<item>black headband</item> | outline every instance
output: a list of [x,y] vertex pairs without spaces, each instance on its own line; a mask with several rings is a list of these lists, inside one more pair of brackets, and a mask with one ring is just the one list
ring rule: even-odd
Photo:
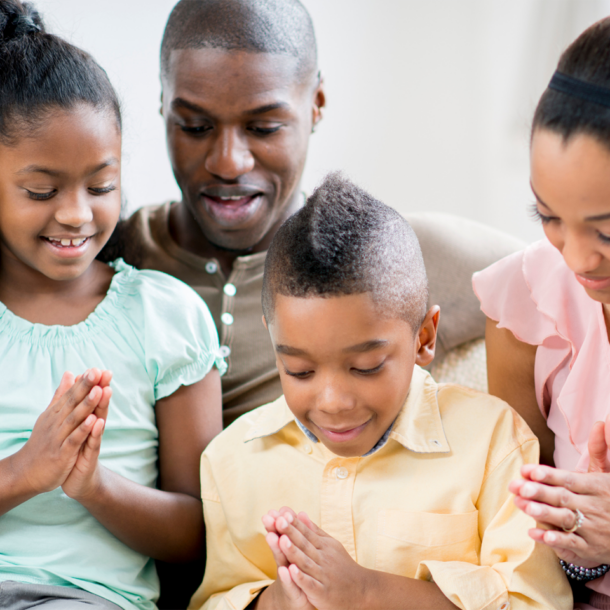
[[589,83],[572,77],[556,71],[553,75],[549,84],[548,88],[555,90],[574,97],[610,108],[610,89]]

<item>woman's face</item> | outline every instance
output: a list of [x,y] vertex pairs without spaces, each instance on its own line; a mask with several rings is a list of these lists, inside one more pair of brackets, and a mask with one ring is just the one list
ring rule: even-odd
[[535,214],[541,221],[547,238],[561,253],[567,265],[592,299],[610,305],[610,149],[588,134],[578,134],[565,141],[561,135],[546,129],[538,129],[533,135],[531,151],[531,186],[536,199]]
[[81,276],[89,267],[112,233],[118,221],[121,207],[120,183],[121,136],[114,113],[83,104],[73,109],[52,111],[32,133],[22,137],[12,146],[0,145],[0,265],[20,266],[29,272],[33,270],[53,280],[70,280]]

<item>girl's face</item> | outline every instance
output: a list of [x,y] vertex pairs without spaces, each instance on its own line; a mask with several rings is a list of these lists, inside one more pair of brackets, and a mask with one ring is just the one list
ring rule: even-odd
[[560,135],[545,129],[539,129],[534,133],[531,150],[531,185],[536,199],[535,214],[541,221],[547,238],[561,253],[567,265],[592,299],[610,305],[610,150],[591,135],[577,134],[566,142]]
[[120,186],[121,136],[114,113],[83,104],[71,110],[53,110],[32,134],[20,138],[14,146],[0,145],[0,265],[22,265],[53,280],[70,280],[81,276],[89,267],[112,233],[118,221],[121,207]]

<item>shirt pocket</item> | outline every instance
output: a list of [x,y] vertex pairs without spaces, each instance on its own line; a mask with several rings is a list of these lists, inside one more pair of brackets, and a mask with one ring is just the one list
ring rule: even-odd
[[408,577],[414,577],[419,563],[424,560],[461,561],[478,564],[479,560],[480,539],[478,533],[478,511],[467,513],[444,514],[420,512],[409,512],[397,510],[381,510],[378,515],[375,569]]

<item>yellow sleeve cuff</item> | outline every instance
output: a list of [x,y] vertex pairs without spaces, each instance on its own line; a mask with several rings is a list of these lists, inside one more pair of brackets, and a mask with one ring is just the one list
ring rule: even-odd
[[[272,584],[274,580],[265,580],[254,582],[241,584],[228,591],[215,594],[211,596],[201,608],[201,610],[244,610],[258,595],[261,591]],[[193,608],[192,603],[189,608]]]
[[509,597],[506,585],[502,578],[496,571],[489,567],[454,561],[447,562],[432,560],[420,562],[415,576],[417,579],[433,581],[451,602],[463,610],[509,610],[510,606]]

